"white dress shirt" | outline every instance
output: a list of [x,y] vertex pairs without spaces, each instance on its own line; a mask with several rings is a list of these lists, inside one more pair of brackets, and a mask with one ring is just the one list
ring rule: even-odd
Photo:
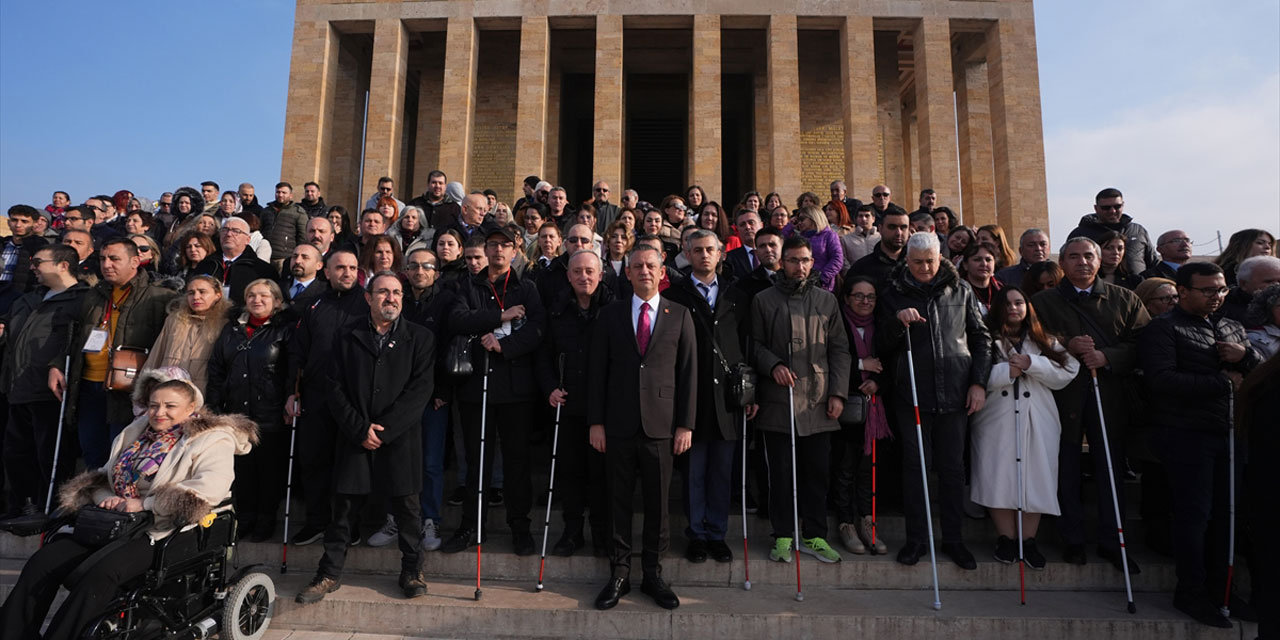
[[651,337],[656,327],[657,309],[660,298],[659,294],[655,293],[652,298],[646,300],[642,299],[637,295],[633,293],[631,316],[633,328],[633,332],[638,332],[638,328],[639,316],[642,304],[647,302],[649,306],[647,313],[649,317],[650,335]]

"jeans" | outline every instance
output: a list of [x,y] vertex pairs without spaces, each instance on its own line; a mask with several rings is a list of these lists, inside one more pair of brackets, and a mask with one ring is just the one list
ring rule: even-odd
[[107,463],[110,456],[112,442],[127,425],[109,423],[106,419],[108,392],[102,382],[91,382],[82,380],[79,386],[77,407],[79,439],[86,470],[98,469]]
[[714,440],[694,443],[683,458],[687,466],[685,477],[685,506],[689,524],[685,535],[691,540],[714,541],[723,541],[726,533],[733,482],[732,475],[738,440]]
[[420,494],[420,504],[422,517],[438,523],[442,520],[442,506],[444,483],[444,466],[446,437],[451,409],[448,404],[436,410],[434,401],[430,401],[422,417],[424,462],[423,467],[423,488]]

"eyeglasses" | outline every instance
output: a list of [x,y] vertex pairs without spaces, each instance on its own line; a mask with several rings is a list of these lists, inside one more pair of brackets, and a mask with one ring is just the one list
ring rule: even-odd
[[433,271],[437,269],[436,265],[429,263],[424,263],[408,262],[406,265],[406,269],[412,271],[416,270]]
[[875,197],[889,197],[891,193],[885,192],[877,192],[872,194],[874,198]]
[[510,241],[503,242],[495,241],[490,241],[485,243],[486,248],[490,249],[507,248],[514,248],[514,243]]
[[1163,304],[1171,304],[1175,303],[1179,301],[1179,296],[1174,294],[1169,295],[1161,296],[1150,298],[1149,301],[1155,301],[1159,302]]
[[151,247],[146,245],[138,245],[137,250],[141,253],[151,253]]
[[1123,203],[1119,204],[1111,205],[1099,205],[1098,208],[1104,211],[1119,211],[1123,209]]
[[865,302],[875,302],[877,298],[876,294],[851,293],[848,297],[855,301],[860,303]]
[[394,190],[390,187],[380,187],[379,186],[378,191],[384,193],[390,193]]
[[251,235],[244,231],[237,228],[226,227],[222,227],[220,230],[221,233],[228,235]]
[[42,264],[46,262],[50,262],[51,261],[33,257],[29,261],[30,266],[33,268],[38,268]]
[[1184,237],[1180,237],[1178,238],[1174,238],[1166,239],[1163,244],[1192,244],[1192,239]]
[[598,188],[594,188],[594,191],[598,193],[608,193],[610,189],[604,188],[600,188],[596,187]]
[[1226,287],[1212,287],[1194,288],[1188,287],[1189,290],[1197,291],[1206,297],[1214,297],[1226,295],[1230,290]]
[[577,236],[571,236],[566,239],[566,241],[571,244],[588,244],[592,242],[592,238]]
[[802,258],[793,257],[782,260],[789,264],[795,265],[799,265],[812,264],[814,259],[810,258]]

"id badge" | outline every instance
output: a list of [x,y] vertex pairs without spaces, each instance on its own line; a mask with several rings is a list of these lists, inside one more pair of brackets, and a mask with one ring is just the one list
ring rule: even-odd
[[106,345],[108,337],[108,331],[103,329],[93,329],[88,337],[82,350],[87,353],[94,353],[101,352]]
[[222,293],[224,299],[230,300],[231,291],[230,287],[224,284],[222,287]]

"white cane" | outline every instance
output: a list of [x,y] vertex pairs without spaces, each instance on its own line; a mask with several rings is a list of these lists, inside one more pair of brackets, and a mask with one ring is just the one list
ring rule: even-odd
[[935,599],[933,605],[934,610],[941,610],[941,605],[934,539],[926,462],[922,433],[917,387],[909,325],[906,331],[906,342],[909,373],[919,456],[920,460],[921,478],[928,534],[934,593]]
[[1127,559],[1127,553],[1120,510],[1118,503],[1118,496],[1105,419],[1096,369],[1090,369],[1097,405],[1100,429],[1107,465],[1108,478],[1111,491],[1113,508],[1117,527],[1118,539],[1121,555],[1121,562],[1125,580],[1127,602],[1127,609],[1129,613],[1136,613],[1136,606],[1133,598],[1130,574]]
[[[60,407],[59,417],[55,439],[55,447],[51,470],[45,509],[45,515],[51,514],[53,494],[56,481],[65,414],[68,391],[68,387],[64,383]],[[65,359],[63,370],[66,376],[70,376],[70,355],[68,354]]]
[[476,567],[476,587],[473,598],[478,601],[482,595],[481,582],[482,543],[483,539],[482,524],[484,513],[484,456],[487,412],[487,399],[489,372],[489,352],[486,348],[484,360],[484,369],[482,385],[482,408],[480,428],[480,439],[479,462],[477,469],[478,482],[477,499],[477,517],[476,538],[477,544]]
[[1229,387],[1228,406],[1228,415],[1229,427],[1228,431],[1229,475],[1229,528],[1228,551],[1228,569],[1223,604],[1219,611],[1224,618],[1230,616],[1229,604],[1234,570],[1235,540],[1235,527],[1236,523],[1235,510],[1236,505],[1235,484],[1235,433],[1234,410],[1234,388],[1229,385],[1233,384],[1228,380]]

